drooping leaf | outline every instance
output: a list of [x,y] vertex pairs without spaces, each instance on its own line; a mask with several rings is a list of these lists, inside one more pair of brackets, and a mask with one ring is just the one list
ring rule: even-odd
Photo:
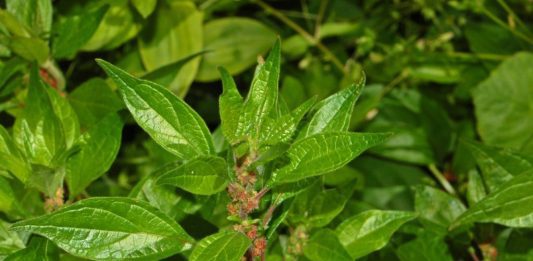
[[49,240],[45,238],[39,237],[33,237],[30,241],[27,247],[16,252],[6,257],[5,261],[15,261],[34,260],[53,261],[59,259],[59,251],[57,247]]
[[346,249],[352,258],[357,259],[382,248],[386,245],[393,233],[405,223],[415,218],[415,214],[410,212],[394,211],[369,210],[354,216],[344,221],[337,227],[336,232],[341,243]]
[[533,154],[533,135],[531,131],[533,128],[533,121],[529,120],[533,112],[532,100],[533,86],[533,54],[529,53],[518,53],[504,62],[492,73],[490,77],[473,90],[473,98],[477,123],[477,130],[485,144],[515,149],[525,153]]
[[231,75],[238,74],[256,62],[257,56],[262,54],[267,51],[276,38],[275,32],[256,20],[247,18],[231,17],[211,20],[204,25],[204,49],[213,51],[205,55],[201,62],[196,79],[200,81],[211,81],[216,80],[218,76],[216,68],[219,66],[225,67]]
[[67,252],[78,257],[94,259],[160,259],[192,248],[193,239],[173,220],[145,202],[127,198],[90,198],[78,202],[47,215],[22,221],[14,224],[11,229],[17,231],[27,231],[41,235],[51,240],[58,246]]
[[265,120],[270,113],[275,109],[278,96],[278,85],[280,70],[280,61],[281,57],[280,50],[281,48],[279,39],[276,42],[264,64],[260,64],[256,70],[248,95],[243,105],[243,109],[241,117],[244,132],[253,139],[259,138]]
[[333,260],[344,261],[348,261],[353,260],[344,248],[340,243],[339,240],[334,232],[328,229],[323,229],[314,233],[308,241],[307,241],[303,250],[305,257],[312,261]]
[[288,149],[287,154],[289,161],[287,165],[275,171],[270,182],[272,184],[277,184],[297,181],[305,178],[324,174],[335,170],[343,166],[367,149],[383,142],[390,135],[381,133],[347,133],[331,133],[319,134],[307,137],[296,142]]
[[211,135],[205,123],[199,115],[188,105],[182,100],[163,87],[151,82],[135,78],[122,70],[102,60],[98,60],[99,64],[117,84],[122,95],[123,100],[137,122],[157,143],[170,152],[182,159],[192,158],[196,156],[202,156],[209,155],[214,153],[214,147]]
[[511,227],[523,228],[524,227],[533,227],[533,198],[530,193],[533,189],[533,172],[530,170],[514,177],[510,180],[503,184],[480,201],[472,206],[452,223],[450,229],[456,228],[462,225],[478,222],[485,223],[491,222]]
[[52,39],[52,53],[55,58],[70,58],[75,55],[77,51],[81,48],[88,42],[98,29],[99,25],[108,9],[108,6],[103,6],[97,9],[69,16],[59,20],[58,24],[54,26],[55,35]]
[[301,132],[301,137],[307,137],[315,134],[327,132],[334,132],[347,131],[350,125],[350,121],[355,103],[360,95],[364,85],[364,80],[357,84],[353,84],[347,88],[329,97],[318,103],[312,111],[312,117]]
[[459,199],[443,191],[427,186],[417,186],[415,189],[415,209],[419,216],[419,218],[423,224],[441,234],[446,235],[448,226],[459,216],[466,211],[466,208]]
[[533,157],[519,154],[515,151],[508,149],[500,149],[478,143],[470,142],[465,142],[476,160],[479,167],[480,167],[483,178],[488,187],[489,191],[492,191],[496,189],[514,176],[520,174],[525,171],[533,168]]
[[82,135],[79,141],[80,151],[76,154],[68,159],[66,169],[66,179],[71,197],[74,197],[84,190],[90,183],[98,178],[106,172],[110,167],[119,151],[121,140],[121,135],[123,123],[119,116],[115,114],[110,114],[97,123],[90,129]]
[[[150,18],[148,25],[145,27],[139,38],[139,49],[143,63],[147,70],[151,71],[174,62],[201,51],[203,43],[202,38],[203,37],[202,28],[203,13],[197,10],[193,2],[189,1],[174,1],[167,4],[169,5],[161,5]],[[165,86],[173,92],[181,97],[185,96],[191,83],[194,79],[199,65],[200,60],[197,58],[187,63],[180,71],[175,73],[173,80],[169,86]]]
[[194,249],[188,259],[192,261],[213,260],[219,261],[234,260],[241,260],[249,246],[251,245],[251,241],[243,233],[232,231],[223,231],[216,234],[211,235],[201,240]]
[[227,173],[227,166],[223,158],[217,157],[200,157],[187,162],[184,164],[168,170],[161,174],[157,181],[157,185],[170,185],[178,187],[195,194],[204,195],[209,195],[217,193],[224,189],[226,187]]

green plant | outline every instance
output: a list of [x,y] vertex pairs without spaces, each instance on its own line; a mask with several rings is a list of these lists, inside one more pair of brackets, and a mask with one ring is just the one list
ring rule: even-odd
[[[164,0],[104,0],[86,1],[48,0],[0,0],[0,260],[158,259],[227,260],[530,260],[533,254],[531,193],[533,164],[532,113],[532,6],[525,0],[388,1]],[[266,60],[262,56],[275,43]]]

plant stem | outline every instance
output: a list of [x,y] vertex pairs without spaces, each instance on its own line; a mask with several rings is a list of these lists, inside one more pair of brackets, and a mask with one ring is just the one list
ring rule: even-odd
[[322,0],[320,5],[317,17],[315,24],[315,28],[314,37],[318,41],[320,41],[320,29],[321,25],[325,12],[326,8],[328,4],[329,0]]
[[507,4],[504,0],[497,0],[497,1],[500,5],[510,16],[514,18],[521,27],[528,32],[529,32],[528,28],[525,24],[516,14]]
[[517,31],[510,27],[504,22],[499,18],[487,9],[485,8],[483,8],[483,13],[497,24],[504,28],[508,30],[513,34],[518,37],[531,44],[533,44],[533,39],[530,39],[529,37],[522,33],[518,31]]
[[303,37],[307,41],[312,45],[317,47],[320,51],[324,53],[343,74],[347,74],[343,64],[328,48],[304,29],[278,10],[272,7],[261,0],[251,0],[256,3],[263,8],[266,12],[270,13],[284,23]]
[[458,195],[453,187],[444,176],[438,169],[435,165],[436,164],[429,164],[428,167],[430,171],[433,175],[439,182],[442,186],[449,194],[454,195]]
[[486,60],[501,61],[506,59],[510,57],[506,55],[493,54],[487,53],[474,53],[454,52],[450,52],[445,54],[451,57],[463,58],[467,59]]

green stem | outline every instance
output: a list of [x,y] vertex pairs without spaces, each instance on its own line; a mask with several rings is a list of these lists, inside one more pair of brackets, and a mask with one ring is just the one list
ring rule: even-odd
[[504,0],[497,0],[497,1],[500,5],[509,15],[515,19],[520,26],[528,32],[529,32],[528,28],[525,24],[516,14],[507,4]]
[[317,47],[320,51],[324,53],[343,74],[347,74],[347,73],[342,62],[324,45],[304,29],[278,10],[272,7],[261,0],[251,0],[263,8],[267,12],[271,14],[277,18],[299,34],[307,41],[312,45]]
[[478,60],[484,60],[501,61],[506,59],[510,57],[506,55],[493,54],[485,53],[473,53],[455,52],[446,53],[447,56],[453,57]]
[[497,24],[506,29],[516,36],[531,44],[533,44],[533,39],[531,39],[527,36],[522,33],[515,30],[509,26],[508,25],[508,24],[504,22],[499,18],[487,9],[485,8],[483,8],[483,13]]
[[439,182],[442,186],[449,194],[454,195],[458,195],[453,187],[444,176],[438,169],[435,165],[436,164],[429,164],[428,167],[430,171]]

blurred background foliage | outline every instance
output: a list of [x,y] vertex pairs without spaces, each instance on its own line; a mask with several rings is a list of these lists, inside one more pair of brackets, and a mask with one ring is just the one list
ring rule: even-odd
[[[465,260],[483,254],[487,259],[510,260],[529,260],[533,258],[531,230],[506,228],[489,224],[478,226],[475,234],[448,234],[445,227],[462,211],[450,205],[448,195],[432,187],[443,187],[448,193],[461,195],[459,205],[477,202],[490,184],[483,169],[476,166],[476,162],[503,152],[494,148],[504,148],[506,154],[533,155],[533,2],[529,0],[325,0],[273,1],[249,0],[98,0],[94,1],[42,0],[2,0],[0,7],[0,123],[9,129],[23,109],[31,63],[39,64],[41,77],[70,102],[78,116],[82,131],[88,129],[107,113],[123,110],[123,104],[114,91],[115,87],[93,61],[101,57],[138,76],[161,83],[183,98],[199,112],[214,132],[215,141],[222,147],[217,100],[222,88],[216,66],[223,66],[233,74],[241,91],[247,91],[255,65],[279,36],[282,41],[282,64],[281,97],[290,109],[315,95],[322,99],[366,75],[367,85],[354,110],[351,130],[396,133],[387,143],[372,150],[342,169],[325,177],[324,185],[340,207],[334,220],[319,215],[313,219],[295,210],[289,214],[288,223],[296,224],[325,219],[335,224],[366,209],[415,210],[428,221],[403,227],[386,247],[365,258],[389,260]],[[207,235],[226,222],[223,198],[193,197],[186,193],[135,190],[135,185],[155,168],[174,159],[128,118],[119,154],[108,173],[89,186],[83,196],[116,195],[125,196],[130,192],[157,196],[152,202],[165,201],[166,211],[198,235]],[[343,184],[356,184],[350,200],[340,198]],[[25,193],[22,203],[30,211],[43,208],[29,206],[37,194]],[[311,190],[296,200],[303,202],[315,193]]]

